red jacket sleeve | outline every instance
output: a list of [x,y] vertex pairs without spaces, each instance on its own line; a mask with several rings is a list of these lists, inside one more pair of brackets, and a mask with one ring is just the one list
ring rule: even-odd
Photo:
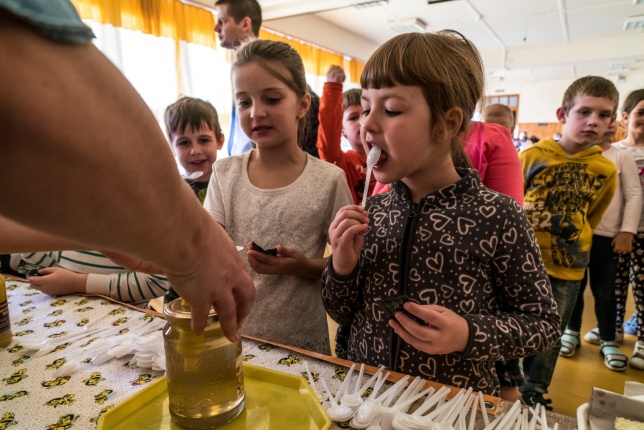
[[325,82],[320,100],[320,104],[318,116],[319,120],[317,146],[320,159],[333,163],[336,163],[343,158],[344,153],[341,149],[342,115],[343,115],[342,94],[343,87],[341,83],[329,82]]

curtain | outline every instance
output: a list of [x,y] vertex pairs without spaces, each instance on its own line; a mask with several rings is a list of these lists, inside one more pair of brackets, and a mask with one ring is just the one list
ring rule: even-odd
[[[217,45],[214,32],[215,20],[213,13],[204,9],[182,3],[178,0],[71,0],[82,18],[126,29],[137,30],[147,34],[172,38],[177,41],[183,41],[209,47],[215,49]],[[306,72],[319,76],[325,76],[331,65],[342,65],[351,82],[357,82],[365,65],[355,60],[346,58],[340,54],[328,51],[304,42],[261,29],[259,37],[263,39],[283,41],[292,46],[302,57]]]
[[177,0],[71,0],[82,19],[87,19],[122,28],[140,31],[147,34],[172,38],[178,40],[215,48],[217,47],[214,32],[215,21],[213,13],[197,7],[184,4]]

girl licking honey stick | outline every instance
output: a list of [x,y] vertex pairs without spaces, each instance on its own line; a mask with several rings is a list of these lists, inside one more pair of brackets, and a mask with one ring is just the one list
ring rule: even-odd
[[[483,71],[480,56],[472,43],[454,30],[435,33],[400,34],[380,47],[368,61],[361,78],[363,115],[361,137],[367,153],[374,144],[382,149],[382,156],[373,171],[379,183],[392,183],[392,191],[369,198],[366,208],[354,205],[341,208],[328,230],[333,252],[323,276],[323,301],[329,314],[338,324],[351,326],[347,358],[459,387],[470,387],[488,394],[499,395],[499,382],[494,369],[494,361],[531,355],[553,347],[560,335],[560,320],[531,225],[515,200],[486,188],[464,154],[457,134],[466,129],[483,89]],[[405,302],[390,318],[385,310],[392,298]]]

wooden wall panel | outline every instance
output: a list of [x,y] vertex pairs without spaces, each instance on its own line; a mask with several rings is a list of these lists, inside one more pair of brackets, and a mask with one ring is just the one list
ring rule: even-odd
[[519,132],[526,131],[528,136],[528,137],[535,136],[541,140],[546,138],[551,137],[556,133],[562,133],[562,124],[558,122],[554,122],[552,123],[519,123],[518,126]]
[[[528,137],[536,136],[540,139],[551,137],[556,133],[562,133],[563,124],[556,122],[551,123],[522,123],[518,124],[519,133],[522,131],[527,131]],[[622,140],[625,136],[625,127],[621,121],[618,121],[618,125],[616,134],[613,140],[616,141]]]

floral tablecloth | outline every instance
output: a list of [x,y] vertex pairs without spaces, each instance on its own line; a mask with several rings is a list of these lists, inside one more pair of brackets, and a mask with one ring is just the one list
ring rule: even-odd
[[[120,403],[162,375],[164,372],[138,367],[132,360],[132,354],[100,364],[92,364],[91,355],[84,349],[95,340],[136,334],[141,335],[161,330],[166,322],[154,312],[144,311],[101,297],[76,295],[51,297],[32,289],[27,282],[7,279],[10,316],[14,338],[9,346],[0,350],[0,429],[94,430],[101,414]],[[307,378],[303,362],[307,363],[315,377],[322,375],[328,382],[332,391],[336,392],[348,371],[347,362],[338,359],[291,348],[278,346],[258,340],[245,338],[243,343],[244,362]],[[35,357],[35,351],[24,348],[21,343],[54,339],[67,333],[79,331],[83,327],[89,330],[100,329],[97,333],[70,342],[43,356]],[[62,366],[73,361],[78,362],[78,367],[69,375],[54,376]],[[571,417],[561,417],[559,429],[574,429]],[[331,429],[350,428],[345,424],[332,423]],[[510,405],[505,401],[500,410]],[[477,429],[483,427],[481,423],[477,423]]]
[[[150,382],[162,376],[164,372],[141,368],[128,362],[133,355],[111,360],[99,365],[92,364],[91,357],[83,349],[96,339],[114,336],[124,336],[128,333],[146,333],[161,329],[166,322],[161,318],[129,308],[103,298],[77,296],[51,297],[30,288],[28,283],[8,280],[7,285],[10,316],[14,338],[11,344],[0,351],[0,429],[94,429],[100,415]],[[36,351],[24,348],[22,343],[56,338],[79,330],[84,327],[89,330],[100,326],[100,331],[83,338],[62,344],[48,354],[38,357],[34,356]],[[68,375],[54,376],[60,367],[73,361],[79,363],[77,369]]]

